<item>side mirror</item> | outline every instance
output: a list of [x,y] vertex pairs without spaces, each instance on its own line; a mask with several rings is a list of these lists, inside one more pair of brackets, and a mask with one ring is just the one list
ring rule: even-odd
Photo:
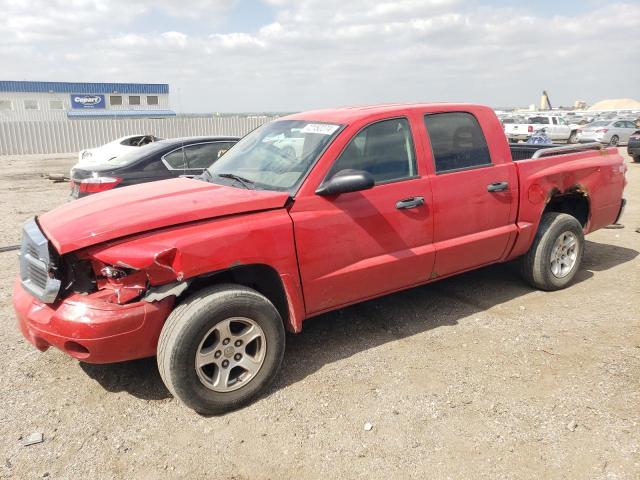
[[371,174],[365,171],[359,170],[346,169],[338,172],[332,177],[321,185],[315,192],[317,195],[326,196],[338,195],[344,193],[359,191],[372,188],[375,184],[375,180]]

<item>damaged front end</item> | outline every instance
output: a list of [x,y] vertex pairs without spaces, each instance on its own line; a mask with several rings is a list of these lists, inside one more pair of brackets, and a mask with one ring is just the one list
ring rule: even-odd
[[162,326],[175,305],[175,299],[186,290],[189,284],[172,266],[176,256],[172,249],[160,249],[145,259],[141,256],[123,261],[101,256],[102,251],[99,246],[60,255],[43,234],[35,220],[26,223],[21,252],[21,271],[14,288],[13,302],[19,326],[24,336],[37,348],[43,351],[53,346],[80,360],[93,363],[108,363],[146,357],[154,355]]
[[106,253],[98,247],[61,255],[56,252],[34,219],[24,223],[21,251],[20,281],[24,289],[39,300],[48,304],[55,303],[72,295],[77,294],[99,298],[103,301],[120,305],[141,300],[152,302],[161,300],[170,296],[179,296],[188,286],[188,282],[183,280],[183,274],[177,269],[181,259],[176,248],[161,247],[156,250],[131,250],[124,246],[125,251],[116,255],[110,250]]
[[183,280],[183,274],[174,268],[177,250],[173,248],[165,249],[150,254],[148,250],[132,256],[118,255],[117,258],[100,250],[89,249],[76,255],[70,255],[67,260],[68,270],[72,274],[67,284],[70,290],[77,293],[87,293],[100,292],[100,296],[104,301],[121,305],[136,301],[141,301],[153,302],[162,300],[170,296],[177,297],[188,288],[189,282]]
[[20,256],[20,284],[25,291],[45,304],[56,304],[72,295],[77,294],[117,305],[123,305],[136,301],[156,302],[171,296],[177,297],[187,289],[188,283],[179,269],[181,258],[177,249],[160,246],[149,248],[131,247],[125,243],[114,249],[114,245],[89,247],[89,248],[60,255],[41,229],[36,219],[32,219],[24,223]]

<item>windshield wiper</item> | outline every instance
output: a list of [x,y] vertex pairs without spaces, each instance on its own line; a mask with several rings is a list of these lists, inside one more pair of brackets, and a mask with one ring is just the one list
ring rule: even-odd
[[256,182],[241,176],[231,173],[222,173],[220,174],[215,174],[219,177],[232,179],[237,181],[242,184],[245,188],[250,189],[255,188],[251,186]]

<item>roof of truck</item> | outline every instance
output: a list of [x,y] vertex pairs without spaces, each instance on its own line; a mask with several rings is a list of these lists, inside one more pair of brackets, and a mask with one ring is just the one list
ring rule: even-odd
[[384,104],[342,107],[329,109],[325,109],[302,112],[284,117],[282,119],[312,120],[345,124],[358,120],[383,114],[405,113],[412,110],[429,111],[471,111],[479,109],[489,109],[489,107],[475,104],[443,103],[391,103],[389,104]]

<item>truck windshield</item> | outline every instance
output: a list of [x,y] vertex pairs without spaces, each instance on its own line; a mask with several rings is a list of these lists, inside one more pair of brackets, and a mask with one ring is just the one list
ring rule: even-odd
[[341,125],[301,120],[278,120],[262,126],[244,137],[207,170],[203,177],[212,182],[248,188],[282,191],[294,191],[325,148],[339,132]]

